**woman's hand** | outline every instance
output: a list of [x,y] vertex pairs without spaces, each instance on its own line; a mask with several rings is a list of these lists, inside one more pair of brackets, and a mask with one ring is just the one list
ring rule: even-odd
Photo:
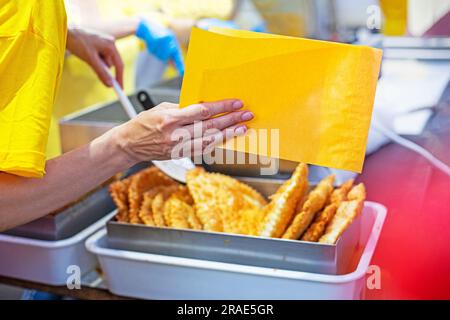
[[111,36],[76,28],[72,28],[68,30],[67,43],[67,49],[73,54],[90,65],[98,76],[102,83],[111,88],[112,83],[110,78],[103,66],[103,62],[109,67],[114,66],[117,81],[123,88],[123,73],[124,65],[119,53],[115,45],[115,40]]
[[195,155],[199,154],[223,140],[245,133],[247,128],[241,122],[250,120],[253,116],[252,112],[240,110],[244,104],[238,100],[226,100],[215,102],[192,105],[182,109],[174,104],[164,103],[151,110],[140,113],[138,117],[110,130],[86,145],[49,160],[46,165],[46,176],[41,179],[33,179],[0,172],[0,220],[0,232],[39,218],[77,199],[117,173],[125,170],[138,162],[145,160],[162,160],[172,158],[174,150],[179,143],[176,132],[183,132],[183,142],[189,146]]
[[[125,152],[129,163],[133,164],[144,160],[162,160],[200,155],[210,150],[216,145],[233,137],[245,134],[248,128],[241,123],[252,119],[253,115],[250,111],[240,110],[244,104],[239,100],[230,99],[221,101],[197,104],[180,109],[177,104],[163,103],[151,110],[140,113],[138,117],[114,129],[113,139],[119,144],[119,148]],[[177,150],[188,151],[180,155]]]

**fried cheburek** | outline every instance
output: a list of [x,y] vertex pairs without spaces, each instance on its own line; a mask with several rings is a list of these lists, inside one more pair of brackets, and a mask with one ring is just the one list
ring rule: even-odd
[[151,226],[156,226],[155,220],[153,215],[152,204],[154,199],[158,194],[162,193],[164,199],[168,198],[171,194],[177,191],[179,187],[176,185],[171,185],[169,186],[158,186],[144,193],[142,203],[139,212],[139,216],[144,224]]
[[246,209],[240,211],[240,216],[237,223],[236,233],[244,235],[257,236],[260,228],[261,221],[263,221],[265,212],[260,209]]
[[150,167],[141,171],[130,177],[131,181],[128,191],[129,209],[129,223],[140,223],[142,222],[139,216],[139,211],[141,206],[144,193],[155,187],[160,186],[166,186],[177,185],[177,183],[169,177],[162,173],[158,168],[154,167]]
[[285,239],[297,240],[303,234],[310,224],[314,218],[317,212],[319,212],[324,206],[333,190],[333,184],[335,179],[334,175],[330,175],[321,181],[308,195],[302,207],[302,210],[296,214],[291,224],[282,236]]
[[164,206],[164,216],[166,223],[168,227],[176,228],[189,229],[201,230],[202,228],[201,224],[195,214],[193,207],[183,200],[183,197],[178,196],[175,192],[165,203]]
[[264,219],[259,229],[259,235],[265,237],[281,237],[290,221],[291,221],[296,209],[297,203],[304,195],[308,187],[308,168],[306,164],[299,164],[292,175],[290,179],[283,184],[272,197],[270,202],[264,209]]
[[188,172],[187,179],[186,178],[188,188],[194,200],[194,207],[198,217],[203,226],[204,230],[220,232],[236,232],[238,227],[236,223],[238,219],[240,210],[258,208],[262,208],[266,203],[265,198],[252,188],[230,177],[221,174],[213,173],[209,173],[199,167]]
[[155,167],[150,167],[128,178],[112,183],[109,188],[112,197],[118,209],[117,222],[142,223],[148,226],[201,230],[256,236],[272,237],[323,243],[334,244],[344,231],[361,212],[365,198],[365,187],[361,184],[353,187],[353,180],[349,180],[336,189],[333,188],[334,176],[327,177],[308,193],[308,167],[304,164],[299,164],[290,179],[281,185],[268,203],[265,198],[251,187],[231,177],[216,173],[210,173],[201,168],[197,168],[188,172],[186,187],[166,176]]
[[116,181],[110,184],[109,190],[112,198],[118,209],[118,213],[116,216],[117,221],[122,222],[129,222],[128,214],[129,210],[128,195],[128,190],[130,183],[130,179],[124,179],[122,180]]
[[347,196],[347,200],[341,202],[338,208],[336,213],[332,219],[327,227],[323,236],[319,238],[319,243],[332,244],[336,243],[336,242],[345,230],[354,220],[362,211],[364,203],[366,196],[365,186],[361,183],[351,189]]
[[318,213],[313,223],[309,227],[302,237],[301,241],[317,242],[324,232],[326,227],[331,220],[334,216],[338,207],[342,201],[346,200],[348,193],[352,187],[354,181],[351,179],[342,184],[339,188],[335,189],[331,195],[328,204],[324,210]]

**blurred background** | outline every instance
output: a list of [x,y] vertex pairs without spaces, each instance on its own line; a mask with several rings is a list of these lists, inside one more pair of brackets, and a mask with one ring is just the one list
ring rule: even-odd
[[[383,47],[383,40],[390,39],[385,45],[392,46],[392,52],[384,53],[405,57],[412,53],[402,49],[419,46],[430,47],[431,43],[413,43],[409,38],[405,41],[404,37],[413,37],[417,38],[443,36],[450,33],[449,20],[450,0],[363,0],[359,1],[341,0],[169,0],[162,1],[153,0],[69,0],[65,2],[70,26],[85,27],[108,33],[117,38],[117,44],[126,66],[124,90],[130,94],[164,80],[177,76],[175,68],[169,63],[162,63],[147,53],[144,42],[134,35],[138,21],[144,19],[174,31],[184,56],[189,42],[189,32],[193,26],[205,28],[216,25],[273,33],[284,35],[353,43],[360,43]],[[62,117],[86,107],[113,100],[115,96],[113,91],[103,87],[89,67],[74,57],[68,55],[65,64],[61,87],[54,110],[48,153],[48,159],[61,154],[61,143],[58,126],[58,122]],[[392,41],[391,37],[400,38]]]
[[[408,298],[450,298],[450,253],[448,246],[450,184],[448,176],[425,159],[397,144],[400,136],[413,142],[446,164],[450,162],[450,0],[178,0],[65,0],[69,26],[88,28],[114,36],[125,64],[124,89],[134,103],[145,108],[163,101],[177,102],[181,85],[179,70],[169,61],[159,59],[135,33],[143,20],[174,34],[183,58],[188,48],[190,31],[194,26],[205,29],[215,25],[299,37],[373,46],[384,50],[382,69],[378,85],[364,171],[358,179],[367,185],[369,199],[387,205],[389,212],[373,263],[381,267],[383,274],[382,290],[367,291],[367,298],[399,299]],[[59,92],[54,110],[47,155],[51,158],[87,142],[113,126],[127,119],[113,91],[103,86],[93,71],[81,61],[67,53]],[[16,298],[22,296],[22,290],[0,288],[0,298]],[[329,173],[329,169],[315,167],[313,181]],[[346,172],[335,172],[341,181],[354,174]],[[281,170],[289,171],[291,164],[282,162]],[[251,175],[251,168],[245,167],[245,173]],[[236,167],[234,174],[241,174]]]

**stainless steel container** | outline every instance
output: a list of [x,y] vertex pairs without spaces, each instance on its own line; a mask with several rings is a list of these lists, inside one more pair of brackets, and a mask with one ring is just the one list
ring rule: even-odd
[[48,215],[23,225],[4,232],[4,234],[24,237],[32,239],[55,241],[69,238],[86,228],[112,211],[115,207],[113,202],[106,187],[102,187],[79,201],[57,213]]
[[[245,265],[334,275],[348,273],[351,266],[352,257],[358,248],[360,236],[360,221],[358,217],[344,233],[335,245],[330,245],[293,240],[267,238],[201,231],[152,227],[111,221],[107,222],[108,242],[109,248],[163,255]],[[238,178],[242,181],[252,186],[266,196],[273,194],[280,185],[282,181],[263,179]]]

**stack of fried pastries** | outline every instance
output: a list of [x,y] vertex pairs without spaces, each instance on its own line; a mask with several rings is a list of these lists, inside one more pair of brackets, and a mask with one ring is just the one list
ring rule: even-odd
[[334,175],[328,176],[313,188],[308,187],[308,168],[306,164],[299,164],[292,176],[267,200],[258,192],[251,187],[235,179],[225,175],[207,172],[201,168],[192,169],[188,174],[186,186],[174,181],[155,167],[145,169],[125,179],[110,184],[110,193],[118,209],[116,221],[137,224],[144,224],[150,226],[200,230],[296,240],[334,244],[343,232],[362,211],[365,198],[365,188],[363,184],[353,186],[353,179],[334,189]]

